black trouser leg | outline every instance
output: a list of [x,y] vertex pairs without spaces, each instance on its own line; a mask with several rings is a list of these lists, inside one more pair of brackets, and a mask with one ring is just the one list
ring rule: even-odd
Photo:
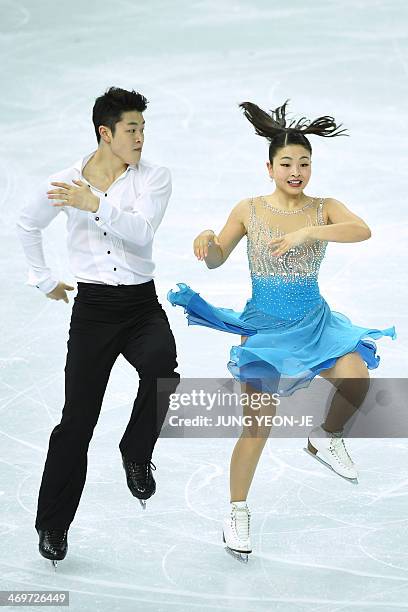
[[173,371],[177,365],[174,339],[165,313],[158,302],[153,281],[138,285],[126,285],[112,286],[79,283],[71,320],[65,376],[66,382],[65,389],[66,399],[60,424],[55,427],[51,435],[48,453],[39,494],[36,528],[68,528],[73,519],[78,506],[86,478],[88,446],[98,419],[109,375],[117,356],[121,353],[138,369],[140,377],[139,389],[128,426],[120,444],[121,452],[128,458],[143,462],[150,458],[168,407],[168,392],[157,394],[156,389],[157,376],[174,378],[176,387],[180,376]]
[[48,452],[39,493],[37,515],[35,525],[37,529],[68,528],[74,517],[86,479],[88,446],[100,413],[103,398],[111,369],[120,351],[116,325],[106,325],[89,317],[88,309],[79,302],[75,302],[72,313],[65,370],[65,392],[66,398],[61,421],[52,431],[50,439]]
[[[119,445],[122,455],[131,460],[140,463],[149,461],[169,407],[169,395],[174,392],[179,382],[180,377],[178,373],[174,371],[177,366],[175,341],[169,325],[167,317],[159,302],[156,307],[152,308],[141,321],[130,330],[126,343],[122,350],[124,357],[135,367],[139,374],[139,387],[129,422]],[[159,379],[168,379],[165,385]]]

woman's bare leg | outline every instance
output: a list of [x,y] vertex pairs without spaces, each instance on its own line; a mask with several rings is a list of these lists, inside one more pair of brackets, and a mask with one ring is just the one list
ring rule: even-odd
[[369,374],[366,365],[358,353],[354,352],[345,355],[338,359],[335,366],[327,370],[322,371],[319,375],[327,379],[336,387],[336,391],[332,397],[330,407],[323,426],[326,431],[330,432],[341,431],[352,416],[362,404],[369,388]]
[[267,437],[262,438],[246,437],[241,436],[238,440],[234,448],[231,459],[230,468],[230,497],[231,502],[236,501],[243,501],[247,499],[248,492],[260,457],[266,442]]
[[[251,483],[260,457],[270,432],[271,427],[264,425],[258,425],[254,418],[252,425],[243,427],[243,431],[234,448],[231,459],[230,468],[230,490],[231,502],[246,500]],[[259,416],[274,416],[276,412],[276,407],[271,396],[270,403],[266,406],[262,406],[258,409],[254,410],[249,406],[244,406],[243,414],[250,417]],[[242,392],[259,399],[260,392],[255,390],[247,384],[243,384],[241,387]]]

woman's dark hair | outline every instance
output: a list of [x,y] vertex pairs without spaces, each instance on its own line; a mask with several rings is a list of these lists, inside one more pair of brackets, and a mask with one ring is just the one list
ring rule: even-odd
[[271,163],[276,154],[279,149],[292,144],[301,145],[307,149],[311,155],[312,148],[305,134],[315,134],[324,137],[333,137],[341,135],[345,135],[346,129],[340,130],[341,125],[336,125],[334,118],[330,116],[323,116],[318,118],[311,122],[305,117],[303,117],[297,121],[293,120],[287,124],[286,115],[286,107],[289,99],[284,104],[273,111],[271,110],[269,114],[253,103],[249,102],[244,102],[238,105],[244,110],[244,115],[253,125],[257,134],[270,140],[269,153],[269,159]]
[[99,144],[100,140],[99,127],[102,125],[109,127],[114,135],[115,133],[115,124],[121,120],[123,112],[132,111],[142,112],[146,109],[148,102],[146,98],[141,94],[133,90],[129,91],[115,87],[110,87],[105,93],[96,99],[93,109],[92,118],[98,143]]

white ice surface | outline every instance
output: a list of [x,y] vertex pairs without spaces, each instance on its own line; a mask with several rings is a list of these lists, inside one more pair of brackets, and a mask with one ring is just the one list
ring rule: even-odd
[[[293,0],[284,4],[274,0],[200,1],[25,1],[0,0],[1,95],[0,100],[1,267],[0,542],[0,588],[5,589],[69,589],[72,611],[269,610],[280,612],[327,612],[408,609],[407,440],[350,440],[349,447],[360,469],[360,484],[356,488],[321,467],[303,452],[303,440],[270,440],[264,452],[249,496],[254,550],[247,567],[237,563],[222,551],[221,521],[228,504],[228,464],[234,440],[159,440],[154,457],[158,489],[144,514],[127,490],[117,445],[128,420],[138,378],[122,357],[113,370],[90,451],[86,487],[69,536],[69,554],[56,573],[38,554],[34,523],[36,502],[50,431],[59,420],[63,401],[63,372],[71,304],[47,300],[37,290],[26,286],[26,264],[14,230],[17,213],[34,184],[96,148],[90,112],[95,98],[110,85],[139,89],[149,100],[144,156],[172,168],[174,191],[165,219],[156,236],[157,289],[176,336],[181,374],[185,377],[226,377],[229,348],[238,338],[210,330],[187,327],[182,311],[166,303],[166,292],[183,280],[215,304],[240,309],[250,292],[244,240],[222,268],[210,271],[192,256],[192,238],[205,227],[220,229],[233,205],[244,197],[272,191],[266,172],[267,147],[243,117],[237,103],[247,99],[271,109],[290,97],[292,116],[333,115],[349,129],[351,138],[313,139],[313,175],[307,193],[338,198],[367,221],[373,232],[369,242],[330,245],[320,273],[320,290],[332,308],[348,315],[356,324],[381,328],[396,325],[398,340],[378,340],[381,364],[372,377],[407,377],[407,203],[406,198],[408,78],[407,37],[408,8],[405,0]],[[46,255],[59,278],[72,283],[64,243],[64,222],[62,214],[45,232]]]

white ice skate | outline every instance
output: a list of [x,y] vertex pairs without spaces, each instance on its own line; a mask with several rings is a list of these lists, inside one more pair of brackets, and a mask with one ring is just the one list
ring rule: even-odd
[[343,437],[340,434],[327,432],[320,425],[311,430],[308,439],[308,448],[304,450],[312,456],[344,478],[357,484],[358,480],[358,473],[354,464],[346,449]]
[[223,526],[223,540],[226,545],[226,551],[239,561],[246,563],[248,562],[248,554],[252,552],[249,532],[250,522],[250,513],[245,501],[231,502],[231,512],[228,517],[224,519]]

